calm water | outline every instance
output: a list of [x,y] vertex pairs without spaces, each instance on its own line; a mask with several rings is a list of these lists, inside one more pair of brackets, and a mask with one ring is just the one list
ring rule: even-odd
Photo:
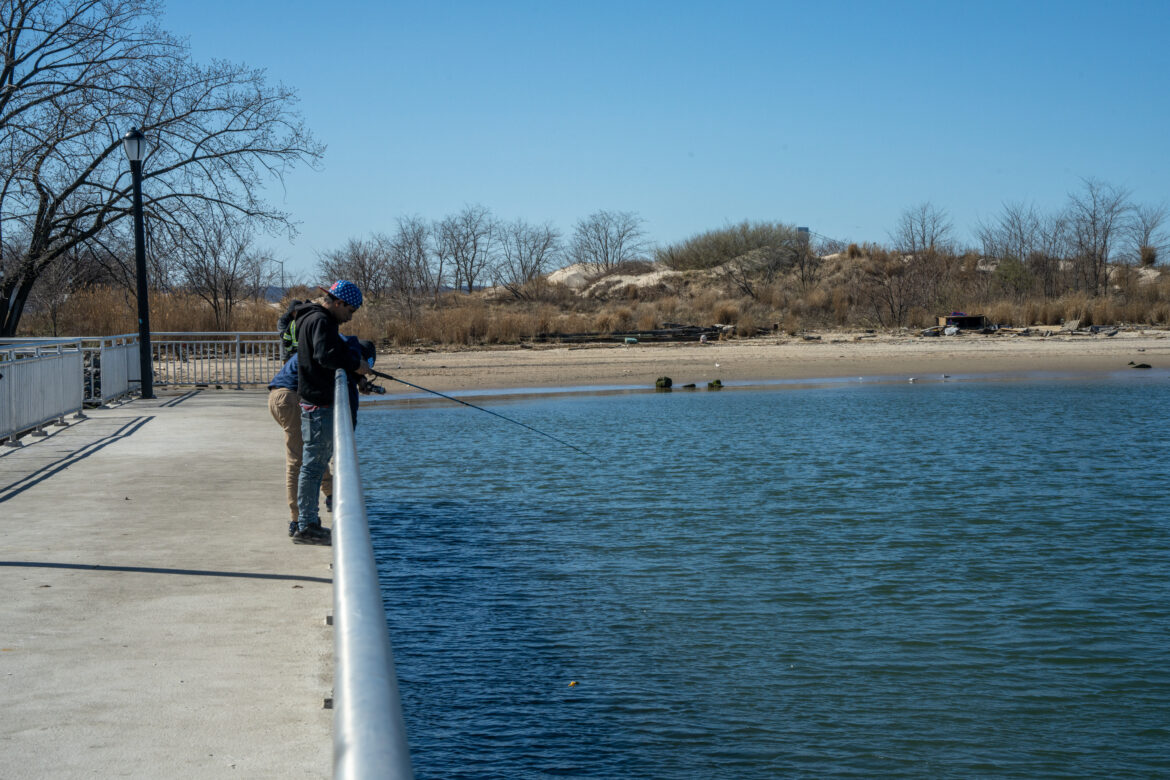
[[604,465],[464,406],[363,411],[357,439],[416,770],[419,778],[638,778],[1170,776],[1170,377],[1161,372],[1094,381],[962,382],[578,397],[492,404],[492,408],[604,456]]

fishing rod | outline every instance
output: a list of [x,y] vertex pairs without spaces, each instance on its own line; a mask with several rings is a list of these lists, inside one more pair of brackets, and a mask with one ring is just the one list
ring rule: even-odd
[[522,427],[572,449],[588,457],[600,462],[601,459],[585,451],[574,445],[552,435],[526,424],[485,408],[475,405],[454,397],[412,383],[375,370],[371,368],[370,373],[375,376],[388,380],[397,382],[418,390],[423,391],[492,415],[511,423]]

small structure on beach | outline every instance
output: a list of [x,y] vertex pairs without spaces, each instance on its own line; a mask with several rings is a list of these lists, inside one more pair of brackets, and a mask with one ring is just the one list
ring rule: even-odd
[[970,315],[960,312],[953,312],[948,315],[943,315],[938,317],[938,326],[942,328],[952,327],[956,327],[962,330],[980,330],[988,326],[986,315]]

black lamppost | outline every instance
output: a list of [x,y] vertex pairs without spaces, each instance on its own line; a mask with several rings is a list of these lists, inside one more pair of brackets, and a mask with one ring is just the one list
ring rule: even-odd
[[146,271],[144,228],[141,182],[142,178],[142,162],[147,150],[145,135],[139,129],[132,129],[123,136],[125,151],[130,163],[133,182],[133,206],[137,287],[137,304],[139,331],[140,373],[141,399],[153,399],[153,368],[151,354],[148,293]]

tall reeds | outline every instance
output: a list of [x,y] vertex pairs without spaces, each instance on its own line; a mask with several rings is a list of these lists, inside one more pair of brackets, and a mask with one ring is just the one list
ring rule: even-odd
[[[919,328],[935,324],[938,314],[954,311],[984,314],[994,324],[1018,327],[1057,327],[1077,320],[1082,326],[1125,324],[1170,326],[1170,272],[1164,268],[1121,267],[1111,270],[1109,294],[1070,290],[1048,297],[1026,287],[1011,267],[1005,274],[965,256],[949,266],[951,272],[927,285],[912,284],[914,275],[930,272],[886,251],[865,245],[825,259],[812,282],[792,271],[757,286],[749,297],[714,271],[684,271],[666,285],[619,288],[600,298],[579,296],[557,285],[542,285],[539,296],[527,299],[488,293],[450,293],[417,301],[370,300],[342,331],[399,348],[421,345],[473,346],[517,343],[549,335],[594,332],[607,333],[654,330],[672,324],[734,326],[734,338],[776,330],[793,333],[811,329],[897,327]],[[135,296],[121,288],[94,286],[68,295],[53,310],[28,310],[22,322],[21,335],[52,335],[54,327],[62,335],[109,335],[136,331]],[[151,324],[154,331],[218,331],[211,307],[197,295],[157,292],[151,294]],[[280,303],[247,300],[235,302],[230,330],[275,331],[277,319],[293,296],[303,300],[320,294],[315,288],[303,288]],[[877,292],[891,297],[884,304],[898,307],[900,322],[883,322],[874,303]]]

